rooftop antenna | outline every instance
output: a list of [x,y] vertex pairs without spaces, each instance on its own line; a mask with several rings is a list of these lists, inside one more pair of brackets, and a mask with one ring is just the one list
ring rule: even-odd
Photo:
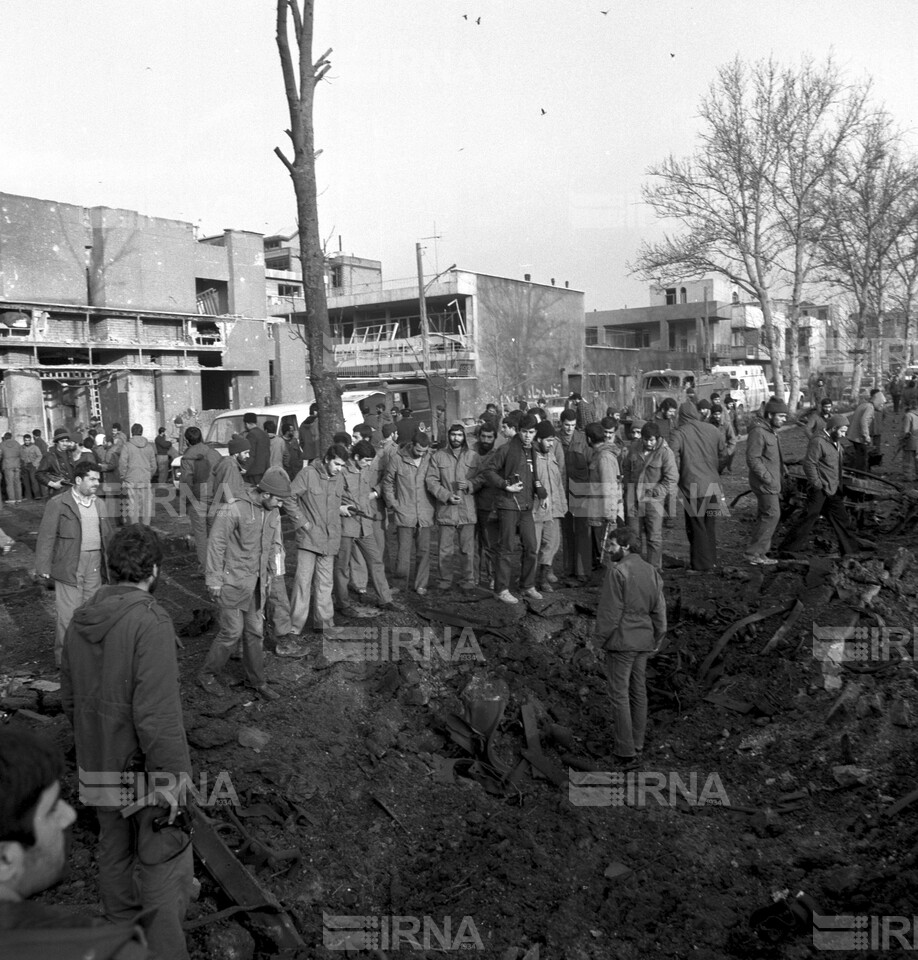
[[420,238],[423,240],[427,239],[434,240],[434,243],[435,274],[439,274],[438,252],[438,244],[435,242],[443,237],[438,234],[436,222],[434,220],[433,227],[434,232],[432,236]]

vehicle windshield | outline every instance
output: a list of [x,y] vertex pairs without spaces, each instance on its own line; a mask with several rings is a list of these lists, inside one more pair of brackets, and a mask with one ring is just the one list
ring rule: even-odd
[[217,417],[212,423],[206,438],[207,443],[226,447],[235,434],[244,432],[243,415],[238,415],[229,415]]
[[739,385],[739,382],[737,378],[730,378],[730,383],[731,389],[738,389]]
[[676,376],[648,375],[644,381],[644,388],[649,390],[658,389],[678,390],[680,386],[680,378]]

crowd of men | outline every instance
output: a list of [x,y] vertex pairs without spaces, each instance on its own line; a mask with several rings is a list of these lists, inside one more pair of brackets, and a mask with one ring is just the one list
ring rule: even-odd
[[[267,702],[280,696],[265,680],[264,629],[270,623],[278,656],[303,657],[306,626],[321,634],[343,617],[366,617],[370,586],[377,609],[396,610],[396,593],[456,589],[509,604],[540,599],[564,578],[573,586],[600,572],[596,635],[611,689],[614,762],[630,770],[640,762],[647,726],[646,663],[665,643],[667,624],[662,572],[664,532],[682,503],[692,574],[717,569],[717,519],[726,513],[720,475],[733,467],[738,438],[732,401],[712,399],[664,400],[650,422],[608,411],[598,420],[588,420],[576,395],[554,425],[543,407],[501,413],[490,404],[470,437],[462,422],[449,424],[438,447],[420,424],[382,410],[320,451],[315,416],[278,438],[275,425],[247,413],[224,458],[205,443],[197,426],[184,430],[180,490],[207,589],[218,610],[218,631],[198,672],[197,683],[212,697],[226,697],[224,671],[231,656],[241,658],[245,685]],[[79,769],[161,776],[128,817],[105,793],[81,782],[84,800],[99,816],[100,895],[112,935],[130,946],[141,940],[133,923],[141,907],[150,912],[145,937],[158,956],[187,957],[181,923],[193,884],[189,838],[181,817],[182,778],[191,774],[182,718],[174,625],[154,596],[164,560],[146,492],[169,466],[172,444],[148,444],[138,424],[130,436],[104,438],[100,455],[74,457],[75,442],[59,429],[34,469],[37,482],[51,497],[41,518],[35,572],[54,587],[58,623],[54,643],[65,711],[73,724]],[[58,927],[94,946],[99,928],[30,908],[28,898],[54,881],[62,865],[62,836],[74,812],[60,797],[60,757],[44,743],[0,733],[0,932],[23,938],[19,956],[44,955]],[[857,464],[870,468],[886,397],[874,390],[847,420],[823,396],[805,419],[807,502],[777,551],[804,552],[817,519],[825,515],[844,555],[874,547],[856,534],[842,499],[843,441],[847,432]],[[784,402],[773,398],[749,422],[744,459],[757,509],[744,557],[752,565],[771,565],[787,475],[778,436],[789,415]],[[99,490],[111,468],[119,470],[129,513],[122,518],[100,507]],[[281,511],[287,516],[297,552],[290,595],[285,582],[287,556]],[[902,437],[918,440],[918,399],[904,421]],[[36,924],[44,929],[38,942],[23,931]]]

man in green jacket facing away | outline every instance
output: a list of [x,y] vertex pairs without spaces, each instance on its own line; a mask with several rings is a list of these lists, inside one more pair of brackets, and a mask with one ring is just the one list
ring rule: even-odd
[[763,416],[754,419],[747,438],[746,457],[750,485],[756,497],[758,506],[756,521],[751,541],[746,548],[744,558],[750,563],[756,565],[774,565],[778,561],[767,556],[772,540],[780,519],[780,504],[784,467],[777,431],[786,421],[789,410],[783,401],[773,398],[766,403]]
[[611,533],[614,549],[611,554],[611,561],[605,573],[597,609],[596,636],[605,654],[605,670],[611,686],[614,732],[614,757],[617,763],[630,770],[638,764],[644,744],[647,719],[646,660],[659,650],[667,630],[666,609],[661,575],[640,557],[638,538],[625,527],[619,527]]

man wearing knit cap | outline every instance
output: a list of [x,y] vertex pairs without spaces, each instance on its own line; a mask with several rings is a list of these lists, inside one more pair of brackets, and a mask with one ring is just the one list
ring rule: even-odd
[[276,700],[280,695],[265,682],[263,644],[265,605],[273,579],[284,575],[284,548],[278,507],[291,496],[291,483],[281,467],[268,468],[256,488],[245,487],[241,496],[223,504],[215,517],[208,542],[206,584],[212,598],[218,606],[219,631],[212,644],[198,678],[199,685],[212,696],[225,697],[227,692],[217,679],[241,637],[243,643],[243,662],[246,684],[266,700]]
[[458,554],[460,560],[458,579],[459,588],[466,591],[475,589],[475,527],[477,516],[474,493],[484,482],[480,475],[476,478],[478,459],[468,446],[464,426],[456,421],[447,430],[447,445],[431,455],[426,480],[427,490],[435,501],[435,518],[439,531],[438,574],[438,590],[451,589],[453,558]]
[[774,565],[778,561],[767,556],[772,540],[780,519],[780,502],[784,470],[783,459],[776,431],[786,422],[788,409],[784,401],[772,397],[765,405],[764,416],[754,418],[747,438],[746,455],[750,486],[757,499],[757,514],[751,540],[745,551],[744,558],[752,565]]
[[852,468],[864,471],[870,470],[870,448],[879,449],[880,429],[880,415],[886,403],[885,395],[877,388],[870,391],[869,399],[862,402],[853,412],[848,430],[847,438],[853,449]]
[[838,541],[840,554],[845,555],[874,547],[861,542],[854,533],[841,491],[843,456],[841,442],[848,429],[847,417],[836,414],[829,417],[824,431],[810,440],[803,466],[808,486],[807,502],[803,516],[787,534],[779,549],[783,552],[794,554],[802,552],[819,517],[824,516],[829,522]]
[[676,493],[678,474],[675,458],[667,443],[660,435],[660,430],[657,421],[650,421],[641,426],[638,440],[633,441],[623,458],[623,484],[627,525],[639,551],[642,533],[647,543],[647,562],[658,571],[662,569],[663,523],[666,499]]
[[213,468],[213,500],[210,513],[211,522],[222,504],[244,496],[245,487],[244,472],[250,456],[250,443],[246,437],[240,435],[231,439],[228,445],[228,455],[220,460]]

